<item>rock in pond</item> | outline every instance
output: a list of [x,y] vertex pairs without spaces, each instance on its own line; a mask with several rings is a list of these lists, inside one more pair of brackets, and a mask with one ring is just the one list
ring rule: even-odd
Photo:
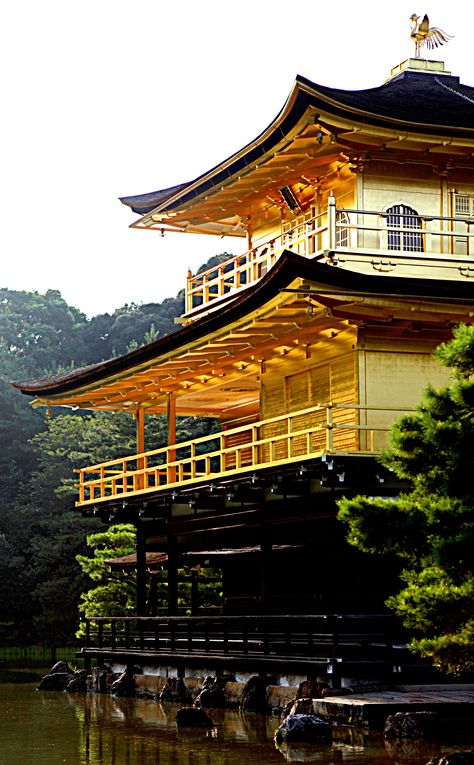
[[249,678],[244,687],[242,695],[241,706],[242,711],[264,711],[266,707],[266,688],[269,683],[269,679],[265,677],[256,675]]
[[313,702],[312,698],[299,698],[294,701],[285,717],[285,718],[289,715],[298,715],[296,714],[313,715]]
[[68,661],[61,660],[55,663],[51,669],[49,674],[66,673],[70,674],[70,675],[74,674],[74,670],[69,667]]
[[110,691],[112,695],[122,697],[130,697],[135,695],[135,680],[133,668],[127,667],[125,671],[118,676],[112,683],[110,687]]
[[204,679],[203,688],[195,700],[195,705],[205,708],[213,707],[214,708],[224,708],[226,704],[224,693],[226,682],[223,678],[209,676]]
[[306,743],[321,742],[330,742],[332,739],[332,731],[331,726],[328,722],[317,716],[312,714],[289,714],[279,727],[275,735],[275,741],[278,744],[285,740],[287,743],[296,742]]
[[176,718],[177,727],[207,728],[213,726],[213,723],[207,714],[203,709],[194,707],[183,707],[177,711]]
[[38,687],[38,690],[45,691],[64,691],[67,685],[73,678],[73,673],[61,672],[57,672],[46,675],[42,679]]
[[168,678],[166,684],[161,691],[158,698],[162,702],[170,702],[174,703],[178,702],[183,703],[189,703],[190,699],[184,680],[181,678]]
[[65,690],[68,692],[75,692],[82,693],[86,692],[89,688],[90,682],[90,676],[88,670],[83,669],[81,670],[77,670],[67,684]]
[[419,712],[398,712],[388,717],[385,723],[384,730],[384,738],[389,739],[403,738],[414,739],[419,739],[433,736],[435,732],[435,725],[437,718],[434,712],[421,711]]
[[474,765],[474,750],[470,750],[449,752],[433,758],[426,765]]

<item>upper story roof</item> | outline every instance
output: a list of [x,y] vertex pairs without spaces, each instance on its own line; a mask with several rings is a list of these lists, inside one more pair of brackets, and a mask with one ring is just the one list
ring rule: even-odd
[[150,228],[170,225],[177,230],[205,233],[244,235],[243,218],[248,205],[270,200],[280,187],[293,182],[299,177],[323,171],[324,165],[337,160],[354,167],[363,152],[380,149],[389,153],[417,150],[434,162],[447,161],[450,157],[471,159],[474,146],[474,88],[461,83],[458,78],[445,71],[442,63],[409,58],[393,70],[391,78],[381,86],[362,90],[345,90],[319,85],[299,75],[283,108],[270,125],[252,142],[218,165],[192,181],[159,191],[122,198],[122,202],[142,217],[133,226]]

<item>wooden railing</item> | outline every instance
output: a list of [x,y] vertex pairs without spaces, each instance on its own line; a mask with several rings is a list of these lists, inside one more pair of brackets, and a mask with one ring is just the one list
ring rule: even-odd
[[188,273],[186,289],[186,315],[200,312],[207,307],[215,307],[219,301],[238,291],[258,282],[271,268],[286,249],[309,258],[325,254],[350,253],[359,254],[370,263],[371,259],[379,255],[390,260],[379,265],[375,261],[373,265],[378,270],[392,270],[398,260],[417,260],[432,268],[435,261],[442,268],[457,268],[457,275],[474,276],[472,255],[474,250],[474,220],[468,218],[399,213],[348,208],[336,208],[335,199],[331,197],[327,210],[269,239],[243,254],[231,258],[199,274]]
[[267,273],[276,262],[284,250],[290,250],[307,257],[321,249],[327,238],[328,226],[328,214],[325,212],[310,218],[269,239],[241,255],[230,258],[198,274],[188,273],[185,305],[186,315],[200,309],[216,300],[256,283]]
[[276,615],[129,617],[95,617],[85,619],[86,633],[84,649],[92,652],[135,656],[150,655],[174,657],[233,658],[264,659],[278,661],[304,660],[331,666],[335,673],[340,662],[366,662],[385,661],[393,665],[399,662],[404,645],[404,638],[399,621],[392,615],[324,615]]
[[100,503],[111,499],[162,491],[256,471],[273,466],[302,462],[324,454],[375,454],[385,445],[385,436],[392,421],[406,409],[400,408],[370,407],[354,404],[320,404],[312,407],[177,444],[79,469],[79,497],[78,506]]

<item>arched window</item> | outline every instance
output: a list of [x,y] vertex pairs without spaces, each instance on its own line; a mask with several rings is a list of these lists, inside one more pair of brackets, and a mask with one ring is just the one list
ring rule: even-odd
[[388,240],[388,250],[394,250],[416,252],[423,252],[423,236],[419,231],[422,227],[421,220],[416,210],[406,205],[399,204],[391,207],[386,211],[387,218]]
[[340,248],[344,248],[349,246],[349,229],[344,226],[349,226],[349,217],[347,213],[339,210],[336,214],[336,247]]

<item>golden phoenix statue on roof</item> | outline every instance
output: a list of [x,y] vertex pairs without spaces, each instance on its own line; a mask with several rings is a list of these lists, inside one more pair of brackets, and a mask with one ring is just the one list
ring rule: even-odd
[[424,44],[430,50],[442,45],[453,38],[437,27],[430,27],[428,15],[424,15],[423,20],[419,23],[420,17],[413,13],[410,19],[414,24],[411,33],[411,37],[415,44],[415,57],[420,58],[420,49]]

